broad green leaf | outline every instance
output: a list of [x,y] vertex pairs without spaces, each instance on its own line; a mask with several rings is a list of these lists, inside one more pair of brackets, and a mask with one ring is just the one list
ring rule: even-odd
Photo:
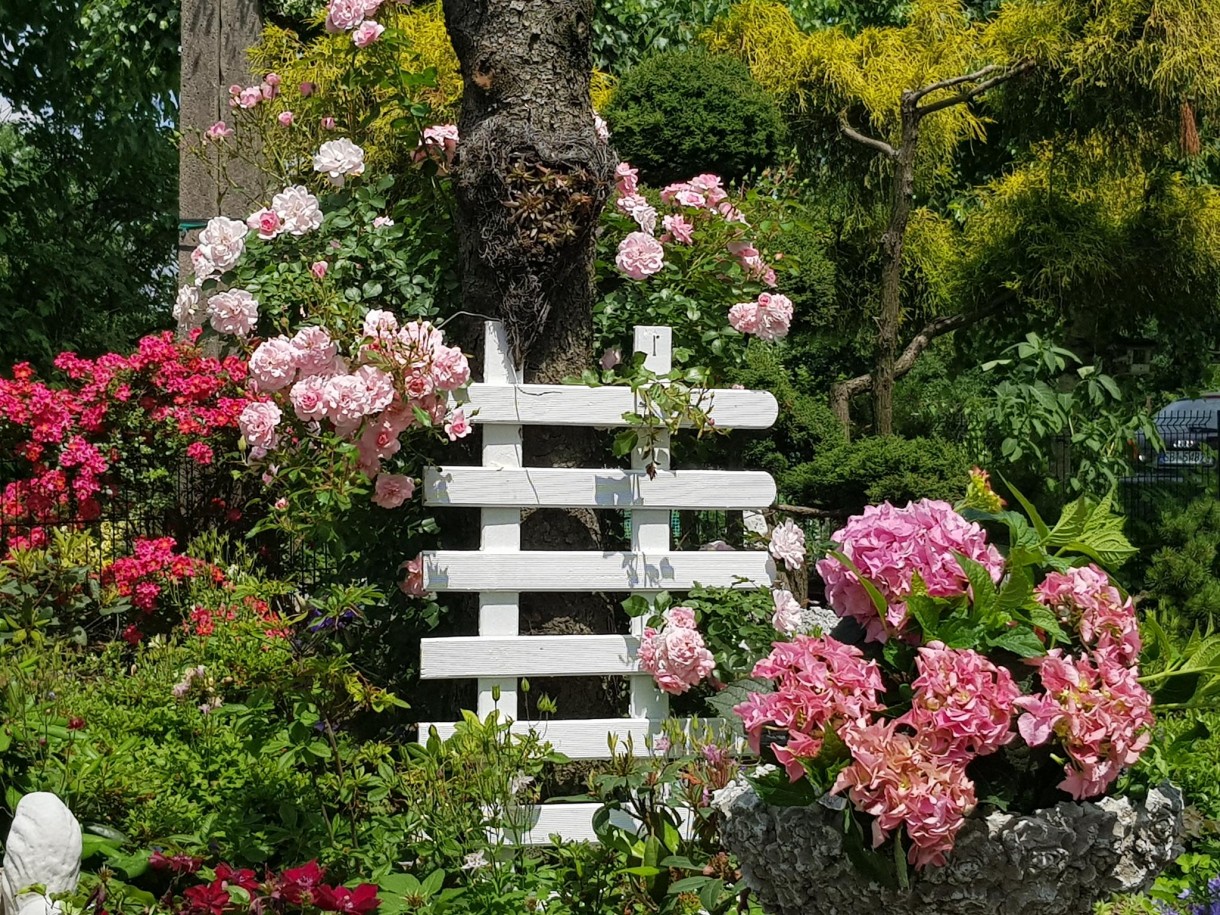
[[959,553],[954,553],[954,557],[968,580],[971,592],[971,597],[976,616],[985,618],[991,615],[995,608],[997,600],[996,587],[990,573],[982,564]]
[[1039,657],[1046,653],[1046,648],[1032,630],[1023,626],[1018,626],[997,636],[990,636],[986,640],[990,646],[1009,651],[1023,658]]
[[1001,475],[996,474],[1025,512],[1038,534],[1041,541],[1045,541],[1049,533],[1049,529],[1031,502],[1011,483]]
[[885,623],[888,607],[888,603],[876,587],[859,569],[852,560],[839,550],[834,550],[829,553],[854,574],[859,582],[864,588],[878,613],[881,620]]

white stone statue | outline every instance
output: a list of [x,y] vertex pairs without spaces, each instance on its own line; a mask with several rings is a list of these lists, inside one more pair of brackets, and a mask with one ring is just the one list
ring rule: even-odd
[[[18,804],[7,840],[0,879],[0,915],[57,915],[61,909],[48,896],[75,890],[79,879],[82,839],[79,823],[65,804],[52,792],[36,792],[24,796]],[[19,892],[32,885],[41,885],[47,894]]]

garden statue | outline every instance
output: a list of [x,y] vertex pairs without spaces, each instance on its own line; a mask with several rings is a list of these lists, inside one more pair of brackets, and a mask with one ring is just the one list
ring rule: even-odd
[[[17,805],[12,825],[6,841],[3,868],[0,872],[0,915],[48,915],[59,912],[59,906],[50,899],[51,895],[75,891],[79,878],[82,844],[80,825],[68,808],[54,793],[34,792],[24,796]],[[22,892],[33,886],[42,887],[41,892]]]

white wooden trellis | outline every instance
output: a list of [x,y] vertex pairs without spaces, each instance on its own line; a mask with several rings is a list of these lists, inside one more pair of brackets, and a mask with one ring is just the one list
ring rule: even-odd
[[[668,699],[638,667],[637,652],[645,620],[633,618],[630,635],[520,636],[518,599],[521,592],[627,591],[650,598],[660,591],[682,592],[694,586],[771,585],[775,569],[766,551],[670,551],[672,510],[742,510],[750,518],[773,503],[777,489],[768,473],[669,469],[669,435],[654,444],[655,478],[648,478],[640,449],[632,457],[632,469],[526,468],[521,464],[524,425],[627,426],[623,414],[638,409],[629,388],[524,384],[519,368],[513,367],[502,325],[486,323],[483,382],[468,387],[472,421],[482,427],[482,466],[427,468],[424,481],[424,503],[432,507],[480,507],[481,539],[479,551],[439,551],[424,553],[424,587],[435,592],[478,592],[479,635],[421,640],[422,679],[477,678],[479,716],[497,709],[521,732],[536,730],[557,750],[574,759],[606,758],[609,734],[632,737],[637,754],[645,752],[645,738],[658,736],[668,713]],[[627,676],[631,684],[627,718],[564,719],[535,722],[518,720],[518,680],[522,677]],[[529,508],[629,509],[632,527],[631,550],[618,552],[521,551],[521,510]],[[709,413],[719,428],[762,429],[770,427],[779,413],[775,399],[767,392],[726,389],[713,391]],[[536,806],[529,830],[517,838],[524,844],[543,844],[555,833],[569,839],[592,839],[593,803]],[[645,366],[663,374],[671,368],[671,329],[662,325],[635,328],[635,350],[646,354]],[[435,724],[442,738],[453,733],[453,723]]]

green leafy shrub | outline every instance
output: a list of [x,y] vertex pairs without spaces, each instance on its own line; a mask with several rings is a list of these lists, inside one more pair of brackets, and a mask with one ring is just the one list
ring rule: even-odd
[[1220,499],[1206,498],[1194,502],[1181,511],[1167,515],[1161,523],[1159,542],[1162,546],[1154,555],[1145,579],[1148,596],[1160,610],[1185,627],[1216,620],[1220,609]]
[[699,49],[657,53],[623,76],[606,112],[614,144],[621,157],[640,169],[641,176],[651,184],[666,185],[703,172],[713,172],[730,181],[774,163],[784,140],[784,121],[775,100],[755,82],[744,64],[725,55],[713,55]]

